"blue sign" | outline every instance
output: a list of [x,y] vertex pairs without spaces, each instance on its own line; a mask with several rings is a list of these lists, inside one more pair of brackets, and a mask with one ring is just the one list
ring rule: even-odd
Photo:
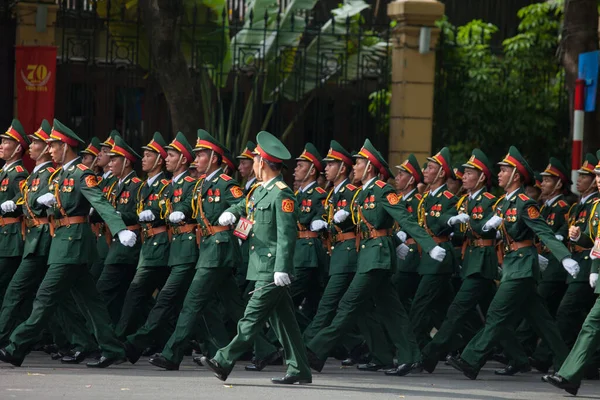
[[578,73],[580,79],[584,79],[586,81],[585,88],[585,112],[591,112],[595,110],[596,102],[596,94],[598,82],[600,51],[594,51],[592,52],[581,53],[579,56]]

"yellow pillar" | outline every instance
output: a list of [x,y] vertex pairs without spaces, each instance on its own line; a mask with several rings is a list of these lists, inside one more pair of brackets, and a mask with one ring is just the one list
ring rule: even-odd
[[[397,23],[392,35],[392,71],[390,119],[389,160],[391,166],[400,164],[411,152],[423,163],[431,153],[435,67],[435,45],[439,36],[439,30],[433,24],[444,15],[445,5],[435,0],[396,0],[388,5],[388,16]],[[419,50],[421,27],[431,27],[431,38],[429,44],[429,52],[421,54]]]

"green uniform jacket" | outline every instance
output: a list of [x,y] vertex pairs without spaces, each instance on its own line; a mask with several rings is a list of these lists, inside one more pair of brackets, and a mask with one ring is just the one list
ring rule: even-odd
[[[97,179],[92,170],[80,163],[81,159],[77,158],[66,170],[60,169],[52,176],[49,182],[49,191],[55,194],[57,202],[49,211],[57,220],[65,215],[70,217],[81,216],[87,218],[91,207],[95,209],[106,223],[114,237],[120,231],[126,229],[126,225],[111,204],[103,195],[97,184]],[[48,264],[89,264],[95,256],[96,248],[96,242],[89,223],[83,223],[60,227],[55,230],[50,249]]]
[[[589,236],[596,238],[596,240],[600,240],[600,231],[599,233],[600,225],[600,200],[596,200],[594,203],[592,216],[591,216],[586,233]],[[596,273],[600,273],[600,259],[596,259],[592,261],[591,272]],[[595,291],[596,295],[600,293],[600,285],[596,285]]]
[[249,238],[250,252],[247,279],[255,281],[260,280],[269,281],[273,279],[274,272],[284,272],[291,275],[293,271],[293,264],[297,227],[298,209],[293,191],[283,182],[282,176],[278,175],[265,185],[258,186],[250,196],[227,210],[237,217],[246,216],[254,222]]
[[404,204],[400,203],[400,198],[395,192],[392,186],[380,180],[372,180],[360,191],[353,205],[353,219],[360,221],[359,230],[361,237],[358,258],[358,273],[365,273],[371,270],[380,269],[395,271],[397,258],[391,234],[390,235],[373,238],[368,238],[370,227],[377,230],[388,229],[391,233],[394,221],[398,222],[405,232],[415,239],[427,253],[437,245],[424,229],[419,226],[416,219],[408,212]]
[[243,191],[235,180],[218,169],[213,177],[208,181],[203,178],[197,183],[197,190],[194,195],[195,209],[195,216],[201,230],[202,235],[199,246],[199,256],[197,268],[237,268],[242,261],[242,257],[238,240],[233,234],[232,230],[218,232],[210,236],[206,235],[212,226],[218,226],[218,218],[228,208],[238,203],[243,197]]
[[327,216],[327,221],[329,225],[329,234],[331,238],[331,252],[329,268],[329,275],[351,273],[356,272],[358,255],[356,248],[356,241],[353,239],[335,243],[334,238],[338,233],[346,233],[355,231],[356,225],[352,222],[352,218],[348,218],[340,223],[334,223],[333,218],[334,214],[341,209],[351,213],[351,205],[354,198],[359,191],[357,187],[352,185],[347,178],[341,185],[337,193],[332,188],[324,206],[324,212]]
[[[21,195],[20,188],[23,181],[28,177],[28,172],[23,166],[22,160],[18,160],[7,168],[0,170],[0,204],[10,200],[17,203]],[[23,252],[23,238],[21,232],[21,223],[14,223],[3,226],[0,226],[0,257],[13,257],[22,256]],[[0,214],[0,218],[18,218],[23,214],[21,206],[17,206],[16,210],[12,212],[4,214]]]
[[[541,215],[556,235],[561,235],[564,239],[563,243],[568,242],[568,222],[569,204],[564,201],[564,196],[560,195],[554,201],[551,205],[545,205],[540,208]],[[540,243],[540,253],[549,260],[548,265],[545,271],[541,272],[541,280],[547,282],[565,282],[569,275],[563,267],[560,261],[556,259],[544,245]]]
[[[139,225],[137,211],[136,212],[137,204],[136,200],[142,182],[136,175],[135,170],[128,175],[119,187],[118,179],[112,186],[112,190],[109,191],[108,198],[115,209],[121,216],[124,223],[128,226],[132,226]],[[141,246],[140,229],[132,230],[137,236],[136,244],[132,247],[128,247],[121,244],[117,238],[113,238],[112,242],[109,247],[108,253],[105,260],[105,265],[110,264],[122,264],[137,265]]]
[[[169,254],[168,265],[172,266],[186,264],[195,264],[198,259],[198,249],[194,232],[186,233],[177,233],[178,226],[193,224],[197,224],[192,215],[192,203],[194,194],[194,190],[197,180],[190,176],[187,170],[182,175],[177,177],[177,181],[173,181],[163,192],[163,199],[160,204],[167,218],[167,222],[173,231]],[[178,211],[185,213],[185,220],[177,224],[168,223],[168,214]]]
[[[325,190],[319,187],[313,182],[309,190],[303,191],[298,191],[296,194],[297,202],[299,206],[298,230],[310,230],[310,225],[313,220],[320,219],[324,214],[324,204],[327,193]],[[294,256],[294,268],[316,268],[325,264],[326,257],[322,242],[320,238],[309,238],[296,240]]]
[[169,240],[167,231],[148,236],[152,229],[166,226],[165,215],[161,213],[160,202],[164,190],[171,182],[164,178],[162,171],[149,186],[147,180],[142,183],[137,200],[138,215],[143,211],[150,210],[153,214],[155,218],[152,222],[140,222],[142,229],[142,238],[143,242],[141,246],[139,262],[137,267],[164,267],[168,265],[169,251]]
[[[452,193],[446,190],[445,184],[440,187],[434,196],[429,192],[425,193],[419,205],[418,216],[419,223],[431,236],[440,237],[449,237],[453,231],[452,227],[448,225],[448,220],[452,217],[457,215],[457,211],[456,207],[457,199]],[[441,263],[434,260],[427,254],[422,254],[421,261],[418,270],[419,274],[423,275],[438,274],[450,274],[457,271],[457,256],[454,250],[454,246],[450,240],[439,244],[447,253],[445,258]]]
[[541,216],[537,203],[526,195],[521,186],[509,200],[506,196],[497,206],[496,213],[504,219],[500,229],[503,239],[505,254],[502,269],[502,281],[514,280],[526,278],[533,278],[537,281],[539,277],[539,263],[535,246],[527,246],[514,251],[509,251],[508,246],[511,242],[519,242],[527,240],[533,241],[536,234],[544,244],[557,259],[561,260],[571,255],[566,247],[556,239],[552,230]]
[[462,264],[462,269],[463,277],[466,277],[477,274],[484,278],[491,279],[497,279],[498,271],[498,261],[495,246],[480,247],[472,245],[477,239],[492,240],[496,239],[496,230],[492,229],[486,232],[482,229],[484,225],[494,214],[494,207],[497,202],[497,198],[493,195],[487,192],[481,192],[474,200],[465,199],[463,203],[464,210],[470,217],[465,234],[468,242]]
[[[240,245],[240,249],[242,256],[242,263],[247,266],[247,265],[249,261],[249,249],[248,240],[243,240]],[[255,178],[250,178],[253,180],[247,190],[243,187],[244,197],[247,196],[250,191],[254,186],[258,183]]]
[[[48,180],[50,175],[56,171],[52,166],[52,162],[49,161],[42,165],[40,169],[32,173],[27,179],[25,184],[22,188],[22,193],[23,213],[28,220],[33,220],[37,218],[43,218],[47,217],[47,208],[37,203],[37,198],[44,194],[48,193]],[[43,224],[36,227],[27,227],[26,231],[23,254],[23,258],[33,255],[38,256],[47,256],[49,253],[51,238],[48,224]]]
[[582,233],[578,241],[575,242],[571,241],[569,245],[574,254],[574,258],[578,261],[581,270],[575,279],[569,274],[567,278],[567,283],[576,282],[588,282],[592,261],[589,255],[590,250],[579,251],[575,251],[575,246],[579,246],[586,249],[591,249],[594,242],[593,237],[585,233],[588,228],[588,222],[592,215],[592,211],[595,201],[600,198],[599,193],[595,193],[586,200],[584,204],[578,203],[572,207],[569,216],[569,226],[575,226],[580,228]]
[[[407,241],[410,243],[405,243],[409,248],[409,252],[404,260],[398,259],[398,270],[404,272],[410,272],[417,273],[421,257],[419,251],[419,247],[416,242],[411,243],[415,241],[407,234]],[[422,196],[416,189],[407,196],[402,196],[401,202],[406,208],[409,213],[417,220],[418,205],[422,198]],[[400,240],[394,235],[394,245],[396,246],[400,245]],[[401,226],[399,230],[403,230]]]

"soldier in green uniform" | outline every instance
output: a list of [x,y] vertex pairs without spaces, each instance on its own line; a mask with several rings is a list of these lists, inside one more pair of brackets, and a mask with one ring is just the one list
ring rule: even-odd
[[486,155],[480,149],[475,149],[466,164],[462,182],[464,188],[468,193],[467,197],[462,204],[460,213],[449,220],[457,220],[462,224],[466,224],[464,255],[462,266],[463,281],[447,312],[445,319],[435,336],[422,350],[424,369],[431,373],[435,368],[440,356],[455,350],[464,343],[456,340],[456,336],[464,329],[464,322],[474,311],[478,304],[485,314],[494,295],[495,284],[494,280],[497,276],[498,261],[495,249],[496,229],[483,230],[483,225],[494,213],[494,206],[497,201],[496,197],[486,191],[487,187],[491,186],[492,174],[492,167]]
[[536,202],[525,195],[523,185],[533,180],[533,172],[518,150],[513,145],[500,163],[501,169],[498,175],[499,185],[507,194],[497,206],[496,213],[484,223],[481,230],[485,232],[492,229],[499,229],[502,235],[504,252],[502,280],[487,312],[485,326],[469,343],[459,357],[451,357],[447,360],[455,368],[461,371],[470,379],[476,378],[488,355],[496,344],[501,342],[507,354],[515,360],[514,367],[520,370],[528,366],[527,356],[517,358],[512,355],[525,354],[514,336],[514,327],[522,315],[550,346],[555,356],[555,365],[560,366],[569,351],[561,338],[557,327],[536,290],[536,283],[539,273],[538,255],[533,240],[536,234],[570,274],[576,276],[579,271],[579,265],[570,256],[568,249],[559,241],[541,216]]
[[96,175],[102,174],[102,169],[97,165],[98,157],[101,152],[101,143],[99,139],[94,136],[90,141],[86,148],[79,153],[82,159],[82,164],[93,170]]
[[444,147],[436,155],[429,157],[427,167],[423,172],[425,183],[429,185],[429,190],[424,195],[418,206],[418,221],[436,243],[446,251],[447,255],[442,262],[438,262],[426,254],[422,255],[418,269],[421,279],[413,300],[410,315],[411,323],[420,346],[424,347],[431,339],[430,333],[433,327],[439,327],[443,320],[454,295],[453,287],[451,282],[452,274],[458,270],[457,257],[455,250],[450,238],[454,225],[460,224],[462,220],[458,218],[454,218],[457,214],[456,204],[457,198],[447,189],[446,180],[454,175],[449,150]]
[[258,133],[253,167],[256,177],[262,182],[241,201],[225,210],[217,220],[222,227],[232,226],[241,216],[239,234],[248,233],[247,228],[252,227],[248,236],[250,248],[250,258],[247,278],[256,282],[256,290],[248,302],[243,316],[238,323],[236,336],[228,345],[218,351],[213,359],[202,357],[202,362],[214,371],[217,378],[224,381],[231,372],[235,363],[252,345],[258,339],[263,326],[268,320],[284,350],[286,356],[287,372],[283,378],[271,380],[277,384],[312,383],[312,377],[298,324],[295,318],[294,306],[288,287],[291,283],[290,276],[292,272],[295,247],[297,236],[297,206],[293,192],[282,180],[281,171],[284,161],[291,158],[290,153],[280,141],[269,133],[264,131]]
[[[556,312],[556,321],[563,339],[570,349],[573,345],[587,314],[594,304],[595,298],[594,290],[589,285],[589,277],[592,261],[590,257],[590,252],[594,242],[594,236],[581,234],[586,230],[591,216],[595,201],[600,198],[595,182],[594,167],[599,160],[591,154],[587,154],[584,163],[578,172],[577,189],[581,196],[580,201],[571,208],[569,215],[568,231],[569,241],[569,247],[575,260],[579,263],[580,271],[576,278],[567,277],[567,288],[564,294]],[[551,364],[551,354],[546,343],[541,343],[533,354],[533,366],[546,373]],[[593,373],[597,376],[597,370],[594,369]]]
[[[132,166],[141,158],[120,136],[115,138],[115,143],[110,152],[110,164],[113,174],[117,179],[108,190],[108,198],[115,209],[121,216],[128,229],[140,238],[140,226],[138,221],[136,200],[142,181],[137,176]],[[107,305],[113,324],[117,324],[119,320],[127,291],[136,271],[141,244],[139,239],[133,249],[123,245],[114,238],[110,244],[103,271],[97,283],[97,289]]]
[[162,136],[159,132],[155,132],[153,138],[147,145],[142,147],[144,151],[141,162],[143,171],[147,174],[147,178],[142,184],[135,197],[136,211],[142,230],[142,244],[138,263],[134,278],[129,286],[121,312],[120,319],[115,328],[118,338],[123,338],[137,331],[145,321],[147,316],[143,311],[150,305],[151,297],[155,290],[162,288],[168,277],[170,271],[168,266],[169,250],[169,240],[165,218],[161,218],[160,202],[164,191],[171,182],[164,177],[163,169],[167,155],[166,143]]
[[16,204],[21,195],[20,188],[29,174],[23,166],[22,157],[29,145],[30,141],[19,121],[14,119],[11,125],[5,133],[1,135],[0,156],[6,163],[0,171],[0,305],[1,305],[7,288],[20,263],[23,252],[23,238],[21,234],[21,219],[22,211],[21,206]]
[[[256,182],[253,169],[253,152],[256,146],[252,141],[248,141],[243,151],[236,157],[239,163],[238,168],[241,176],[244,181],[244,185],[242,188],[244,192],[244,196],[246,196]],[[248,293],[254,289],[253,282],[248,281],[246,278],[249,259],[249,246],[247,240],[243,240],[240,245],[240,249],[242,257],[242,261],[236,270],[236,282],[242,294],[243,298],[247,299]]]
[[135,234],[127,230],[121,218],[103,196],[97,185],[96,176],[81,163],[76,151],[77,146],[84,143],[74,132],[55,119],[49,140],[52,159],[62,167],[53,174],[49,183],[49,192],[37,198],[36,202],[50,208],[52,219],[53,238],[51,242],[48,260],[48,270],[37,292],[30,317],[15,329],[10,338],[10,343],[7,347],[0,349],[0,360],[19,367],[36,342],[40,332],[54,312],[64,296],[70,292],[89,324],[94,330],[94,334],[102,351],[102,356],[98,361],[86,364],[90,367],[103,368],[121,360],[124,356],[124,351],[111,328],[110,319],[105,305],[98,294],[87,266],[90,255],[94,255],[95,241],[87,219],[91,205],[98,211],[122,244],[132,247],[136,240]]
[[[546,375],[541,379],[573,395],[577,395],[584,373],[597,350],[600,344],[600,298],[597,299],[585,320],[574,345],[562,366],[555,375]],[[593,260],[589,280],[590,286],[595,289],[596,294],[600,294],[600,288],[597,284],[600,270],[600,200],[595,200],[587,227],[582,235],[594,238],[594,247],[589,256]],[[600,161],[595,167],[595,188],[600,191]],[[584,164],[584,169],[588,170],[589,166]],[[600,151],[597,154],[600,159]]]
[[357,232],[360,236],[360,246],[357,263],[357,272],[340,302],[336,315],[330,324],[319,332],[307,345],[309,358],[312,368],[320,372],[330,352],[340,338],[350,329],[367,313],[372,313],[382,322],[398,353],[399,360],[398,375],[405,375],[414,369],[419,369],[420,353],[408,320],[407,314],[392,285],[391,276],[396,266],[396,256],[392,239],[394,219],[419,243],[425,252],[438,261],[444,260],[445,252],[429,236],[406,209],[391,186],[383,181],[377,180],[377,176],[383,168],[382,157],[367,138],[357,157],[353,173],[361,179],[363,186],[351,204],[351,212],[342,209],[333,216],[338,224],[349,218],[358,225]]

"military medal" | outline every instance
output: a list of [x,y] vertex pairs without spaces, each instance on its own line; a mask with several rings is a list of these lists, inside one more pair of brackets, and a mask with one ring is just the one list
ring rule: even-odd
[[219,202],[220,200],[220,189],[216,188],[214,193],[215,195],[214,200],[215,202]]

